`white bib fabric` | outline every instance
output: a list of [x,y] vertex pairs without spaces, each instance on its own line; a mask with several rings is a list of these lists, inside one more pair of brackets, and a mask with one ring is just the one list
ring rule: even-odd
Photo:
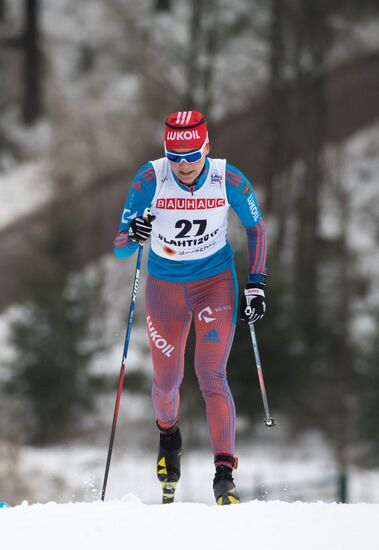
[[164,258],[176,261],[201,259],[210,256],[226,245],[228,203],[225,186],[225,171],[226,161],[222,159],[208,159],[210,164],[208,174],[201,188],[193,193],[181,188],[173,177],[168,160],[163,158],[151,162],[155,170],[157,186],[151,207],[152,214],[157,216],[152,225],[151,244],[153,252]]

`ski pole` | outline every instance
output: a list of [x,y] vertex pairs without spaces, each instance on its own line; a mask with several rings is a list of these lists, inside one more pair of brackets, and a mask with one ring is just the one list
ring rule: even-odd
[[249,323],[250,332],[252,340],[258,376],[262,398],[265,414],[266,415],[264,421],[265,425],[269,428],[275,426],[276,422],[274,418],[270,414],[268,404],[267,396],[265,387],[264,380],[259,353],[258,347],[257,340],[254,327],[254,323]]
[[[143,252],[143,245],[140,245],[139,247],[134,278],[132,294],[127,328],[124,345],[123,356],[121,366],[117,393],[116,398],[112,425],[109,445],[103,484],[101,496],[101,500],[104,501],[108,478],[113,448],[115,434],[121,397],[123,386],[125,372],[125,368],[132,326],[136,299],[139,282],[141,264]],[[150,209],[146,209],[143,216],[149,220],[155,219],[151,215]]]

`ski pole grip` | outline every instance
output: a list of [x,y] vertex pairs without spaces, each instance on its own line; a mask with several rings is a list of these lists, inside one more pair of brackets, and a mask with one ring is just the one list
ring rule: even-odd
[[156,217],[157,216],[152,215],[150,208],[147,208],[144,210],[143,217],[146,221],[151,223]]

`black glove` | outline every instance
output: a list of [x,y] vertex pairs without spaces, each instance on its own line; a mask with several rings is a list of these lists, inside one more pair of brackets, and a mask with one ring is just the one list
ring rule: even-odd
[[128,231],[130,241],[134,242],[138,242],[140,244],[144,244],[150,235],[152,230],[152,222],[156,217],[148,213],[147,216],[134,218],[130,224]]
[[240,312],[240,319],[248,324],[253,323],[263,318],[266,310],[265,296],[264,289],[265,284],[252,283],[247,284],[241,301]]

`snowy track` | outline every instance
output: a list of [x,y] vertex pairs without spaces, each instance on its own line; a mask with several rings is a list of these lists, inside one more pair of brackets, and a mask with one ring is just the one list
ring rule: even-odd
[[226,507],[209,506],[196,503],[177,503],[168,506],[156,505],[146,505],[131,494],[120,501],[66,504],[49,503],[45,504],[23,505],[7,509],[0,509],[0,531],[1,547],[16,550],[52,550],[103,550],[107,548],[129,548],[135,550],[157,548],[177,548],[181,550],[229,548],[267,550],[377,550],[379,546],[379,536],[376,524],[379,513],[379,505],[369,504],[358,504],[344,505],[319,503],[315,504],[253,501],[245,504]]

